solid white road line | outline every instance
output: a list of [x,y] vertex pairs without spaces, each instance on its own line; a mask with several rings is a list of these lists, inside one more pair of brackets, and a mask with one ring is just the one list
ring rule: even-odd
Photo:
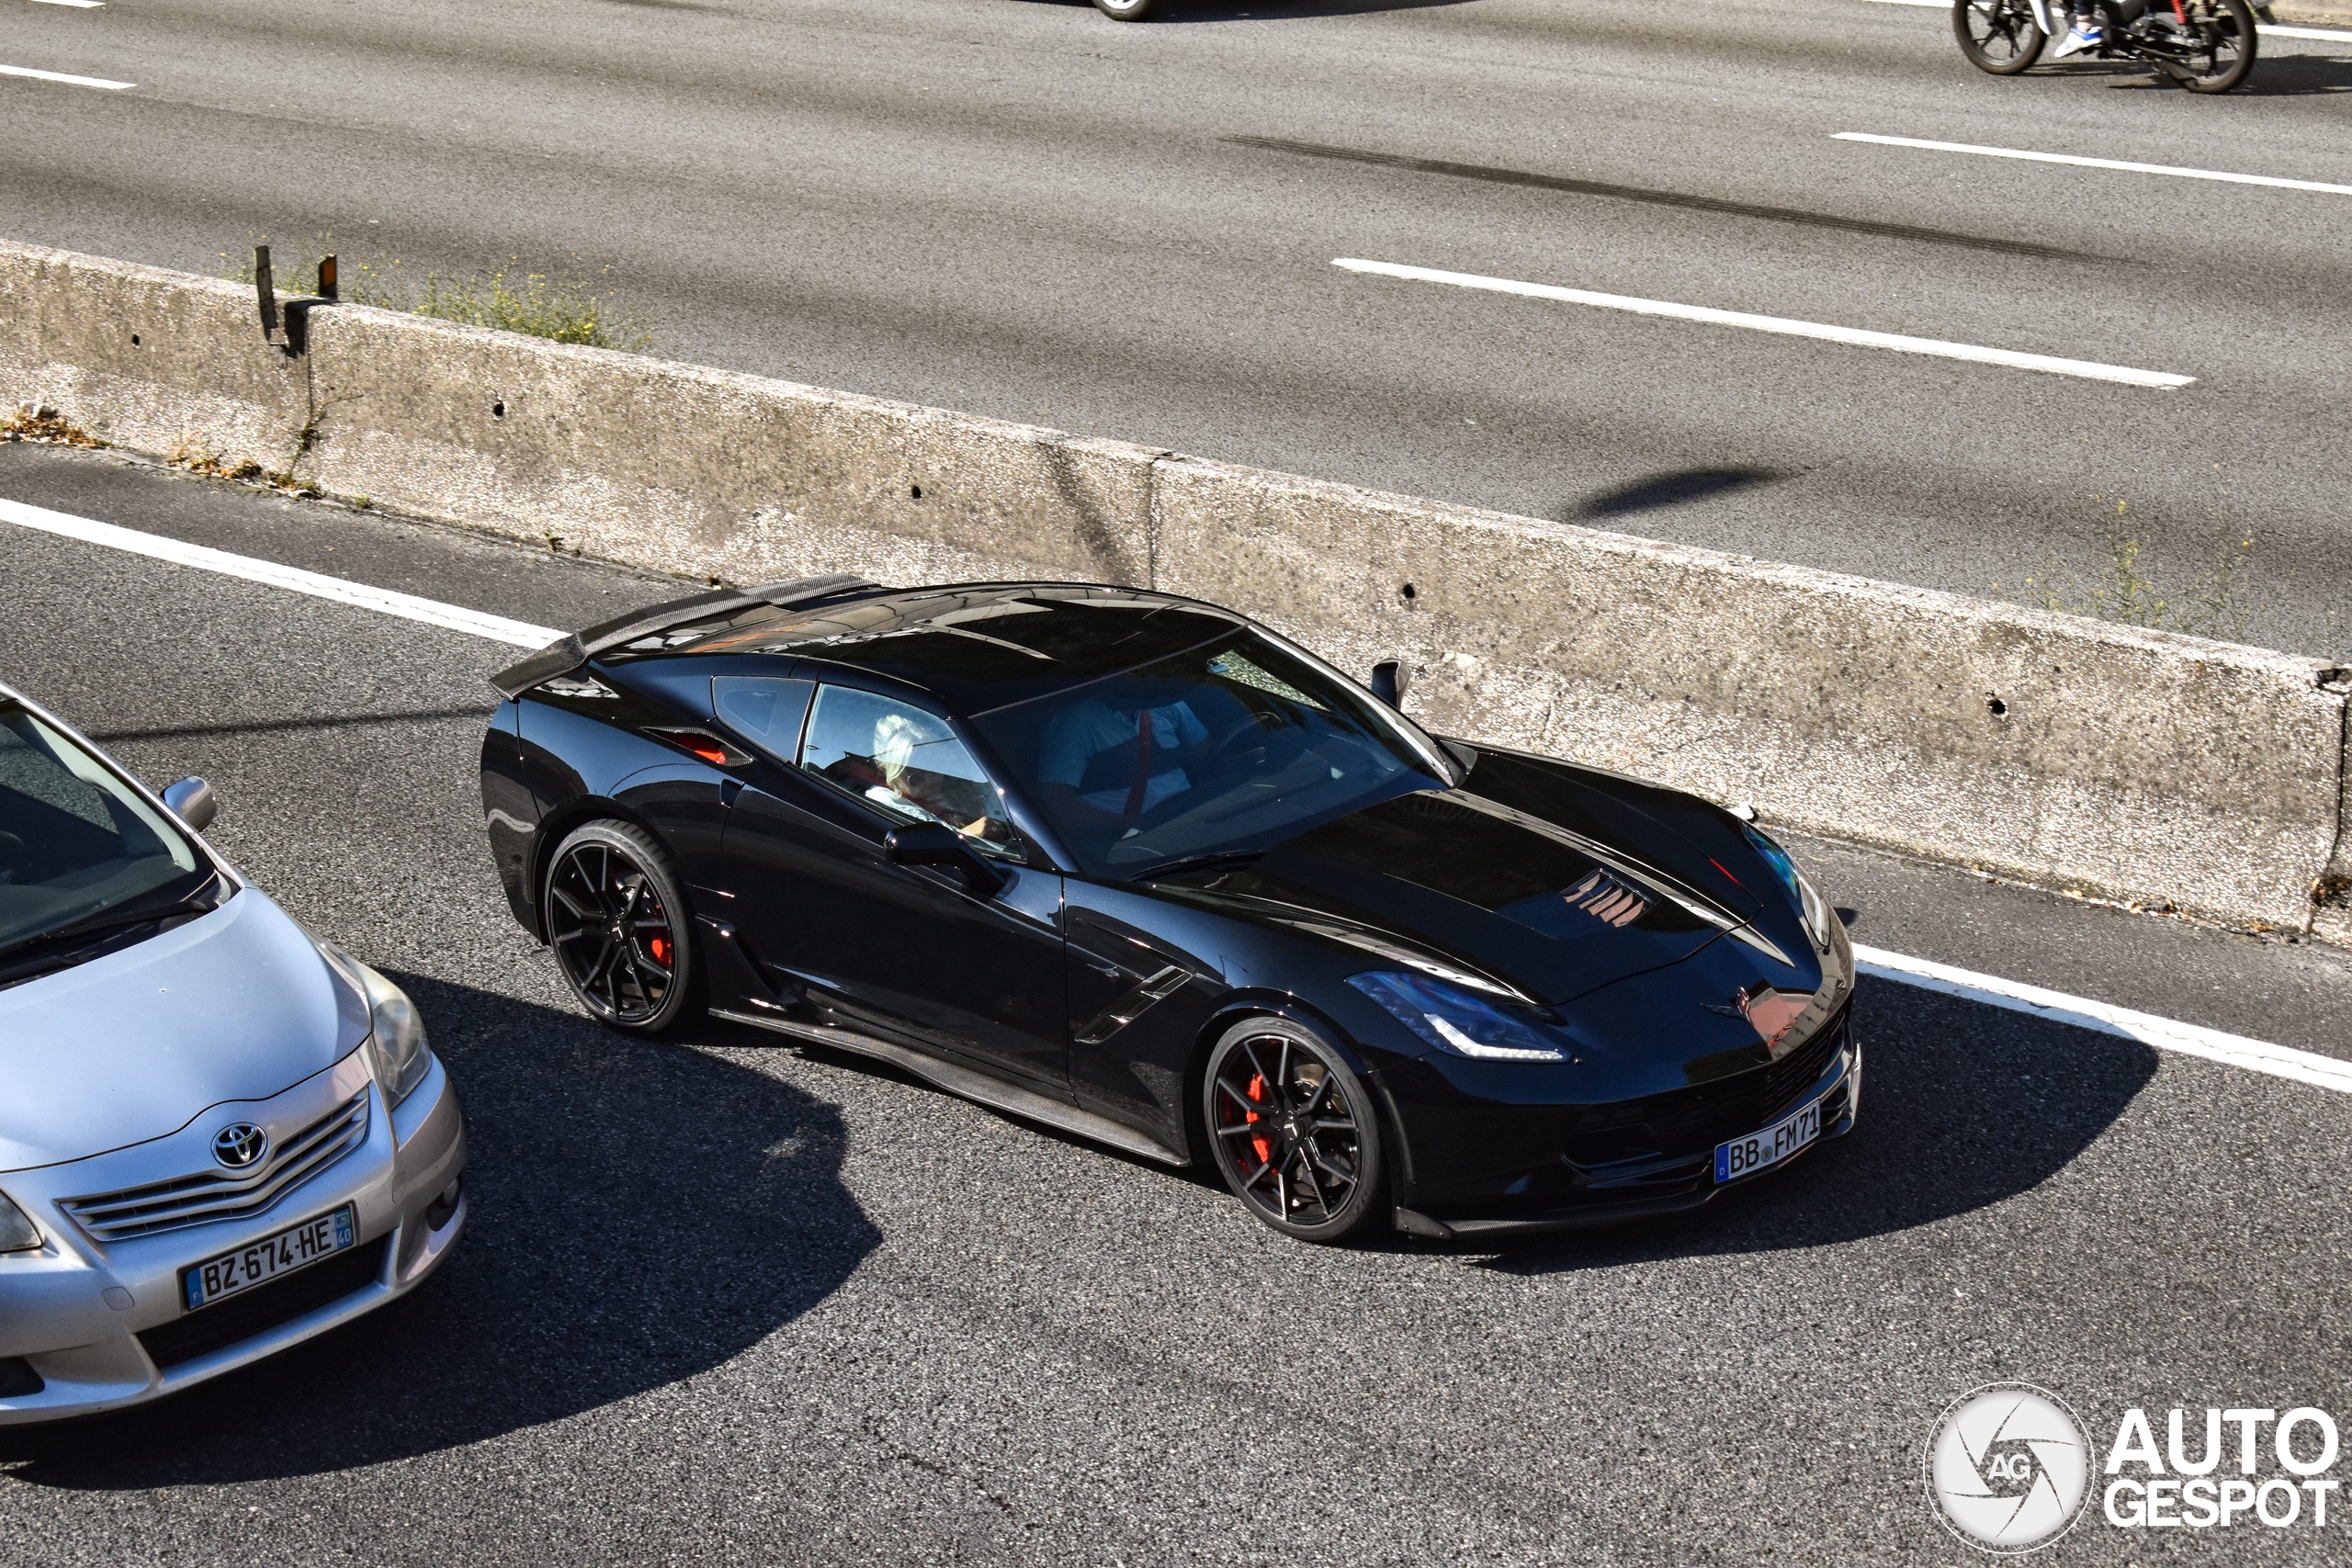
[[1350,271],[1577,304],[1648,315],[2055,374],[2133,386],[2167,389],[2189,386],[2194,377],[1858,329],[1355,258],[1336,258],[1332,265]]
[[108,90],[127,90],[137,85],[132,83],[89,77],[0,64],[0,75],[12,76]]
[[79,8],[103,8],[106,0],[34,0],[39,3]]
[[[2352,32],[2257,22],[2256,30],[2259,35],[2312,39],[2352,44]],[[1874,0],[1874,3],[1899,5],[1936,9],[1949,12],[1951,8],[1951,0]],[[81,0],[67,0],[67,3],[81,3]]]
[[[2352,1064],[1871,947],[1855,944],[1853,951],[1861,973],[2080,1027],[2131,1038],[2155,1047],[2352,1094]],[[0,521],[290,590],[516,646],[537,648],[557,639],[558,632],[457,606],[0,499]]]
[[1860,973],[2072,1025],[2132,1039],[2151,1046],[2352,1095],[2352,1062],[2285,1047],[1855,943],[1853,949]]
[[1879,145],[2072,165],[2109,170],[2352,196],[2352,186],[2074,155],[1859,132],[1833,133],[1832,139]]
[[21,503],[0,499],[0,521],[261,583],[524,648],[539,649],[563,634],[554,630],[435,601]]

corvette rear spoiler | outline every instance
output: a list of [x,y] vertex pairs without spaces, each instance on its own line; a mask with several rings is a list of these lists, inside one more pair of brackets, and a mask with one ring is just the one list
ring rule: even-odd
[[491,684],[509,700],[546,681],[577,670],[597,653],[692,621],[763,604],[785,608],[850,591],[880,589],[881,585],[855,574],[835,573],[764,585],[709,591],[641,609],[564,637],[491,677]]

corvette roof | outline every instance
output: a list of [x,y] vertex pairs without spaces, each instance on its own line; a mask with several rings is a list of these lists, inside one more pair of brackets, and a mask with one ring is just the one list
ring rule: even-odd
[[602,661],[766,653],[818,658],[874,671],[935,693],[966,713],[985,711],[1153,661],[1231,631],[1240,618],[1203,604],[1136,590],[1069,584],[999,583],[831,596],[817,604],[734,606],[661,628],[607,649]]

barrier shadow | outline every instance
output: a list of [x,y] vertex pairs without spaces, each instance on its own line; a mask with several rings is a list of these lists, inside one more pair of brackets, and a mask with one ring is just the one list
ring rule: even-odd
[[[843,1127],[834,1109],[785,1082],[679,1044],[623,1039],[577,1015],[421,976],[394,974],[425,1016],[466,1110],[469,1146],[468,1231],[437,1275],[403,1299],[322,1337],[150,1406],[40,1427],[0,1428],[0,1462],[17,1482],[85,1491],[223,1483],[321,1473],[456,1448],[587,1411],[719,1366],[824,1300],[854,1270],[880,1237],[839,1178]],[[743,1045],[739,1032],[718,1023],[684,1033],[684,1043]]]
[[1559,520],[1570,524],[1623,517],[1648,511],[1683,505],[1781,481],[1792,476],[1785,471],[1763,468],[1701,468],[1652,474],[1593,493],[1566,507]]
[[1851,1134],[1807,1151],[1791,1168],[1728,1192],[1699,1210],[1614,1228],[1501,1243],[1479,1266],[1516,1274],[1550,1274],[1675,1258],[1821,1247],[1905,1230],[1987,1208],[2028,1191],[2063,1170],[2119,1118],[2156,1070],[2157,1053],[2137,1042],[1868,976],[1859,982],[1854,1018],[1865,1056],[1860,1113]]

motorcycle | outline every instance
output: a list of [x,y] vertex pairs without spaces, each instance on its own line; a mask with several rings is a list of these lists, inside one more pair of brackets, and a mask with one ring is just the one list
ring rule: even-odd
[[[2151,65],[2193,93],[2226,93],[2242,84],[2255,62],[2257,42],[2255,14],[2247,0],[2098,0],[2105,43],[2075,58],[2137,61]],[[2056,0],[1953,0],[1952,28],[1962,53],[1980,70],[1997,75],[2018,74],[2036,63],[2048,39],[2066,33],[2070,18],[2057,9]]]

